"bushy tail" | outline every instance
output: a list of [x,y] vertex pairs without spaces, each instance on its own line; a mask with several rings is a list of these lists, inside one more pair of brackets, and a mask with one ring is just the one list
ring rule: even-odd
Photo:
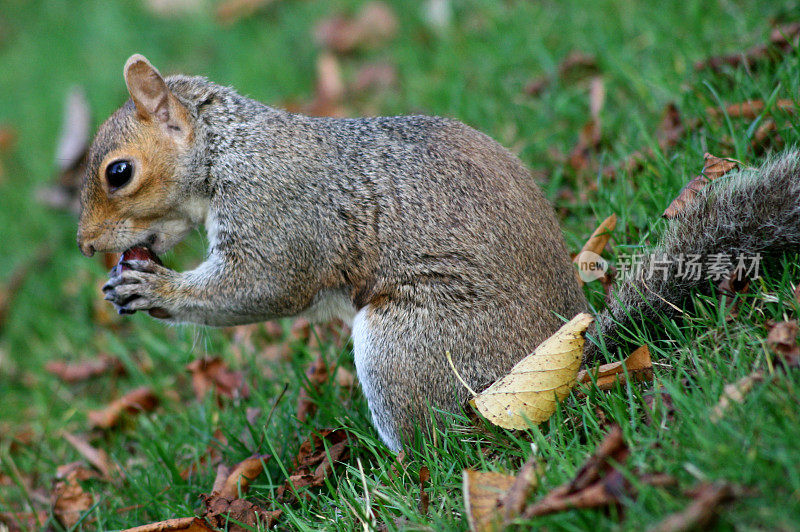
[[[800,151],[792,150],[783,153],[756,169],[747,169],[723,176],[705,188],[671,223],[658,246],[642,258],[640,272],[620,285],[607,309],[598,316],[594,331],[589,331],[589,336],[600,337],[613,355],[620,346],[627,353],[633,348],[624,339],[626,332],[644,328],[657,316],[676,316],[694,293],[709,293],[713,282],[706,278],[710,268],[720,269],[726,256],[730,258],[733,270],[739,263],[739,257],[745,258],[744,268],[752,267],[754,258],[762,256],[762,265],[786,252],[800,251]],[[587,341],[586,360],[590,364],[599,358],[599,348]],[[689,275],[690,261],[703,265],[701,276]]]

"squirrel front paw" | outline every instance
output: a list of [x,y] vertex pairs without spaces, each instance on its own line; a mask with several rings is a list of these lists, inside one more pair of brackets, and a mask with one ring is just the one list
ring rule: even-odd
[[119,267],[112,270],[110,280],[101,288],[105,295],[105,300],[112,302],[119,314],[133,314],[138,310],[147,311],[151,316],[162,319],[169,319],[173,317],[173,313],[169,309],[168,295],[176,272],[149,260],[129,260],[120,262]]

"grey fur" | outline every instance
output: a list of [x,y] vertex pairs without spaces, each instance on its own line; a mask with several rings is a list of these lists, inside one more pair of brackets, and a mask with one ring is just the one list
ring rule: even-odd
[[476,390],[491,384],[560,326],[560,316],[571,317],[586,306],[552,208],[518,159],[489,137],[451,119],[417,116],[347,119],[313,118],[276,110],[197,77],[169,77],[168,86],[195,118],[195,144],[185,164],[193,170],[187,197],[208,199],[209,257],[197,270],[183,273],[143,266],[109,283],[107,297],[129,311],[159,307],[167,310],[174,320],[221,326],[292,316],[347,301],[346,319],[358,312],[354,342],[359,377],[380,434],[393,449],[408,439],[416,426],[428,426],[429,406],[450,411],[459,409],[469,394],[454,376],[445,356],[449,351],[461,376]]

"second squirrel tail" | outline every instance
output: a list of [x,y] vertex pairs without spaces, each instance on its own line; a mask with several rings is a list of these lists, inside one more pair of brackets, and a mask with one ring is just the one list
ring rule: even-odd
[[[786,252],[800,251],[800,151],[789,150],[758,167],[724,175],[703,189],[671,222],[659,244],[639,261],[631,260],[630,278],[620,284],[607,309],[598,316],[594,330],[588,334],[603,342],[613,355],[621,346],[626,354],[632,348],[624,338],[629,332],[644,328],[658,316],[676,316],[694,293],[709,294],[712,286],[731,276],[731,272],[746,278],[758,273],[758,268]],[[594,363],[600,356],[598,346],[587,342],[585,354],[586,363]]]

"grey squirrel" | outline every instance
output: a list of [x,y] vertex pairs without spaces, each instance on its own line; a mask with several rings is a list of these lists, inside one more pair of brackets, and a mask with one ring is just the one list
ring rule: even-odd
[[[144,310],[167,321],[227,326],[292,316],[322,320],[338,316],[351,325],[357,374],[379,435],[391,449],[399,449],[417,427],[430,428],[430,409],[459,410],[467,395],[447,361],[448,351],[460,375],[474,389],[483,389],[503,375],[569,318],[588,308],[554,213],[523,163],[491,138],[457,121],[438,117],[413,116],[341,119],[307,117],[272,108],[200,77],[172,76],[165,79],[142,55],[133,55],[123,69],[131,99],[101,126],[92,145],[82,188],[78,243],[82,253],[121,252],[140,245],[162,254],[202,223],[209,241],[207,259],[192,271],[176,272],[149,260],[131,260],[102,289],[121,314]],[[668,252],[693,248],[706,255],[716,249],[756,251],[796,248],[800,238],[798,159],[793,153],[761,171],[744,172],[724,187],[710,187],[673,225],[660,246]],[[663,282],[644,288],[633,281],[621,287],[619,299],[599,317],[597,330],[611,347],[623,341],[619,333],[641,314],[665,309],[660,297],[681,303],[699,286]],[[596,358],[599,347],[587,344],[587,357]]]

